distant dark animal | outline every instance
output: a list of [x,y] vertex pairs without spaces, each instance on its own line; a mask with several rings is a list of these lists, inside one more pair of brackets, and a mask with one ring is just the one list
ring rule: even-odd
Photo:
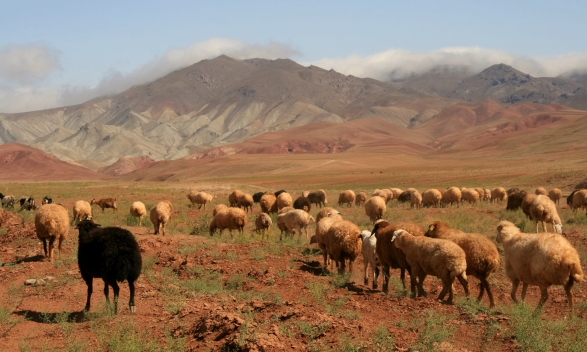
[[401,193],[398,198],[398,201],[403,203],[408,202],[411,200],[411,195],[412,191],[405,191]]
[[311,204],[310,200],[306,197],[300,196],[294,201],[293,205],[294,209],[299,209],[304,210],[308,213],[311,209]]
[[283,190],[278,190],[280,191],[276,191],[274,194],[277,198],[281,193],[285,193],[287,191]]
[[265,193],[266,192],[258,192],[253,195],[253,199],[255,203],[259,203],[261,198]]
[[28,198],[23,198],[19,200],[19,203],[21,207],[19,210],[19,211],[26,210],[28,211],[35,210],[37,209],[34,198],[32,196]]
[[576,192],[578,192],[578,190],[576,190],[572,192],[567,198],[567,205],[572,208],[573,202],[573,198]]
[[521,208],[523,199],[527,194],[527,192],[523,190],[521,191],[518,190],[508,195],[506,210],[513,211],[518,210],[516,209]]
[[52,204],[53,202],[52,198],[50,198],[47,196],[45,196],[42,201],[42,205],[48,204]]
[[519,192],[520,190],[519,188],[515,187],[513,188],[511,188],[508,190],[506,192],[508,196],[513,193],[515,192]]
[[132,312],[136,312],[135,299],[135,282],[141,274],[142,262],[139,245],[133,235],[127,230],[115,227],[98,228],[102,225],[97,224],[91,219],[81,221],[76,227],[79,231],[78,262],[81,275],[88,287],[85,311],[89,311],[93,289],[93,278],[102,278],[104,282],[104,293],[109,306],[109,285],[114,289],[114,313],[117,313],[120,288],[118,282],[128,281],[130,292],[129,308]]

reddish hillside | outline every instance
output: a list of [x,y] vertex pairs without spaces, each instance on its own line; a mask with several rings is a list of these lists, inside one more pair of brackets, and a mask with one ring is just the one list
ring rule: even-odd
[[54,156],[37,149],[21,144],[16,143],[0,145],[0,164],[3,165],[3,171],[0,175],[0,180],[7,181],[54,181],[77,180],[91,180],[106,179],[110,177],[76,165],[60,160]]
[[142,156],[133,158],[129,157],[121,158],[116,162],[106,167],[99,169],[98,172],[109,175],[113,176],[117,176],[121,175],[137,170],[141,169],[155,162],[151,157],[147,156]]

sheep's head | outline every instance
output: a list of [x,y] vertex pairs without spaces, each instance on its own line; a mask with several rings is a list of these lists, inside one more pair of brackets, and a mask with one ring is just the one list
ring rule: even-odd
[[360,237],[364,240],[369,237],[370,237],[372,233],[370,233],[372,232],[368,230],[364,230],[360,233]]
[[86,234],[95,229],[102,226],[99,224],[95,223],[91,217],[92,216],[88,217],[84,220],[80,221],[76,227],[79,231],[79,235]]
[[383,228],[389,225],[389,223],[388,222],[381,219],[377,221],[376,221],[373,229],[371,233],[371,236],[376,233],[379,229]]
[[496,240],[501,243],[505,240],[511,235],[516,234],[520,232],[520,229],[517,227],[512,223],[508,221],[501,221],[498,226],[497,229],[497,236]]
[[313,244],[317,243],[316,235],[313,235],[310,239],[310,244]]
[[562,234],[562,224],[558,223],[559,224],[554,224],[554,228],[556,233]]
[[410,233],[402,229],[397,229],[399,230],[394,231],[391,241],[392,242],[393,242],[402,237],[407,235],[412,236]]
[[92,205],[96,204],[96,201],[94,197],[90,202],[90,205]]
[[439,221],[436,221],[429,226],[428,230],[425,235],[426,237],[437,238],[441,238],[443,230],[450,229],[449,225]]

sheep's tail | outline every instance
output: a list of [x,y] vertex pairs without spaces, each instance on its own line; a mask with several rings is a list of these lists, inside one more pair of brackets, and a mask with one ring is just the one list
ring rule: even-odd
[[570,267],[571,274],[570,275],[570,279],[576,282],[580,282],[583,281],[584,276],[580,265],[578,261],[572,261],[574,262],[568,264]]
[[456,265],[450,273],[450,276],[452,280],[453,280],[459,276],[460,276],[464,279],[467,280],[466,271],[466,265]]

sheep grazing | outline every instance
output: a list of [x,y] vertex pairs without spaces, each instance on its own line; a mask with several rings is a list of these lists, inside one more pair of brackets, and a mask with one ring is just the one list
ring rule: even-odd
[[359,206],[363,206],[366,200],[367,200],[367,196],[365,192],[360,192],[356,193],[355,201],[355,205]]
[[129,308],[132,313],[136,312],[135,297],[135,283],[141,274],[142,266],[142,259],[139,246],[133,235],[127,230],[117,227],[98,228],[101,226],[90,219],[80,222],[76,227],[79,231],[78,262],[80,273],[87,286],[87,300],[84,310],[89,312],[93,287],[93,278],[102,278],[104,282],[104,292],[108,305],[110,305],[109,294],[109,285],[114,290],[114,314],[118,312],[118,301],[120,289],[118,282],[128,281],[130,294]]
[[278,214],[276,221],[276,224],[278,228],[280,231],[280,240],[282,237],[284,232],[287,234],[285,235],[289,234],[289,231],[285,223],[284,219],[285,213],[281,213],[283,214]]
[[527,193],[526,191],[521,191],[517,190],[519,191],[515,191],[508,195],[507,205],[506,206],[506,210],[510,211],[514,211],[521,207],[522,205],[523,199],[526,197]]
[[548,197],[557,205],[561,204],[560,203],[560,199],[562,198],[562,191],[558,188],[552,188],[548,193]]
[[480,292],[478,298],[480,302],[486,289],[490,302],[490,308],[495,307],[495,302],[488,280],[489,276],[499,268],[500,264],[500,256],[497,247],[490,239],[483,235],[474,233],[465,233],[459,230],[455,229],[444,223],[437,221],[430,225],[426,235],[427,237],[443,239],[453,242],[463,249],[466,255],[466,274],[474,276],[480,280]]
[[145,204],[139,201],[138,201],[131,203],[130,212],[131,216],[140,218],[139,219],[139,226],[142,226],[142,220],[146,215],[146,209]]
[[229,209],[227,208],[229,207],[224,204],[220,204],[216,206],[213,210],[213,216],[217,216],[215,215],[220,211],[224,209]]
[[295,200],[293,204],[293,208],[303,210],[307,212],[310,212],[311,208],[311,204],[310,200],[306,197],[304,196],[300,196]]
[[567,195],[566,201],[568,206],[572,209],[573,209],[573,202],[574,194],[579,191],[575,190],[568,196]]
[[442,196],[441,202],[448,205],[452,206],[454,203],[458,208],[460,204],[462,199],[462,194],[461,190],[457,187],[451,187],[446,190]]
[[521,206],[523,212],[527,217],[528,219],[532,219],[530,212],[530,207],[537,195],[529,193],[523,198]]
[[319,191],[309,192],[307,196],[311,204],[315,204],[320,208],[324,206],[328,203],[327,199],[327,195],[325,191],[323,190],[317,190]]
[[397,188],[389,188],[389,189],[393,194],[393,198],[391,199],[398,199],[398,197],[404,192],[401,189]]
[[154,206],[150,211],[150,219],[153,224],[154,228],[154,235],[161,233],[165,236],[165,225],[169,222],[172,212],[173,207],[171,201],[161,201]]
[[52,198],[51,198],[47,196],[45,196],[42,201],[42,205],[48,204],[52,204],[53,202]]
[[522,282],[522,299],[524,301],[528,285],[535,285],[540,287],[541,297],[537,308],[542,307],[548,298],[548,288],[552,285],[562,285],[565,290],[571,312],[573,311],[573,297],[571,291],[574,283],[582,281],[583,277],[579,255],[576,249],[562,236],[550,233],[542,234],[531,234],[521,233],[519,228],[507,221],[501,221],[497,228],[497,241],[503,244],[506,273],[512,283],[511,298],[518,304],[516,296],[518,286]]
[[519,192],[520,190],[519,188],[515,187],[513,188],[511,188],[506,191],[506,193],[508,196],[509,198],[510,194],[511,194],[515,192]]
[[34,198],[32,196],[28,198],[23,198],[19,200],[20,206],[19,212],[20,211],[25,210],[30,211],[35,210],[37,209]]
[[394,245],[391,241],[394,231],[400,229],[404,229],[415,236],[424,236],[425,230],[421,225],[411,222],[400,222],[392,224],[385,221],[378,221],[375,225],[372,231],[371,236],[375,235],[377,239],[376,246],[376,252],[383,269],[384,278],[383,291],[389,294],[389,287],[390,269],[400,269],[400,276],[404,289],[406,288],[405,281],[405,275],[406,271],[410,272],[410,266],[405,257],[404,253]]
[[82,200],[77,200],[79,201],[76,201],[73,207],[73,220],[74,224],[76,224],[83,220],[87,219],[92,217],[93,211],[93,210],[90,204],[86,201]]
[[261,211],[268,214],[273,213],[277,213],[278,209],[277,208],[277,198],[271,193],[267,193],[262,196],[262,197],[260,201]]
[[535,194],[538,195],[547,195],[547,193],[546,189],[542,187],[538,187],[535,191]]
[[573,191],[572,203],[571,207],[574,212],[578,209],[587,207],[587,190],[582,190],[574,192]]
[[5,208],[14,208],[15,201],[15,197],[11,195],[7,195],[7,196],[2,197],[2,207]]
[[349,265],[349,272],[353,272],[353,264],[354,262],[361,252],[361,230],[352,222],[343,220],[334,223],[327,232],[325,237],[326,249],[329,258],[338,264],[339,273],[345,273],[348,259]]
[[476,205],[478,200],[480,200],[480,196],[478,192],[474,189],[470,188],[467,188],[462,190],[462,202],[466,201],[470,204],[472,204]]
[[538,222],[541,222],[544,228],[544,232],[548,232],[546,228],[546,223],[551,223],[553,226],[554,232],[561,234],[562,232],[562,224],[561,219],[557,211],[556,206],[552,200],[545,195],[537,195],[530,206],[529,211],[531,218],[536,221],[536,232],[539,233],[538,226]]
[[280,190],[276,192],[274,192],[274,195],[277,197],[279,197],[280,194],[285,193],[287,192],[284,190]]
[[244,226],[246,226],[248,222],[248,218],[246,212],[239,208],[231,208],[224,209],[219,211],[211,222],[209,227],[210,235],[214,235],[217,229],[220,230],[220,236],[224,229],[228,229],[232,238],[233,236],[232,231],[237,229],[242,236],[244,230]]
[[294,210],[294,208],[292,207],[285,207],[281,209],[278,212],[278,214],[283,214],[289,212],[290,210]]
[[362,248],[361,250],[363,258],[364,264],[364,285],[368,285],[369,281],[368,274],[369,265],[373,274],[372,288],[377,290],[378,285],[380,270],[380,265],[379,260],[376,253],[376,244],[377,240],[376,237],[371,236],[371,231],[367,230],[363,230],[360,235],[362,240]]
[[502,201],[507,200],[507,194],[506,190],[502,187],[497,187],[492,190],[491,191],[491,202],[494,203],[494,202],[497,203],[498,201]]
[[484,198],[485,194],[485,192],[483,188],[480,188],[476,187],[478,188],[473,188],[479,195],[479,199],[481,202]]
[[199,210],[203,207],[204,211],[206,208],[206,204],[211,203],[214,198],[217,196],[209,194],[205,192],[197,192],[191,191],[187,196],[192,206],[193,205],[197,205]]
[[331,207],[325,207],[321,209],[316,216],[316,222],[319,222],[322,218],[326,217],[331,213],[335,213],[333,214],[339,213],[335,208]]
[[[405,230],[401,229],[394,232],[391,241],[395,243],[396,247],[404,252],[407,260],[411,267],[411,287],[412,293],[415,293],[417,285],[418,296],[426,296],[423,286],[424,281],[427,275],[433,275],[442,280],[443,288],[438,297],[439,300],[443,300],[447,293],[449,295],[447,303],[452,305],[454,296],[453,287],[454,278],[457,278],[462,285],[467,296],[469,295],[466,273],[467,265],[465,252],[459,246],[452,242],[444,240],[436,239],[420,236],[414,236]],[[417,283],[416,278],[420,281]]]
[[238,199],[245,193],[239,190],[235,190],[229,194],[228,200],[229,206],[233,207],[237,207],[238,205]]
[[[308,227],[311,222],[315,221],[313,217],[308,213],[302,210],[298,209],[294,209],[284,214],[278,215],[280,216],[288,231],[296,233],[297,232],[298,236],[301,236],[302,230],[304,230],[306,235],[306,239],[308,239]],[[280,235],[280,240],[282,239]]]
[[262,239],[264,239],[266,231],[267,230],[271,227],[272,223],[272,219],[269,215],[265,213],[260,213],[262,214],[259,214],[255,221],[256,231],[257,233],[261,233]]
[[379,196],[375,196],[370,198],[366,201],[364,206],[366,215],[368,216],[373,223],[378,220],[381,219],[386,212],[386,207],[385,200]]
[[411,208],[414,208],[419,209],[422,207],[422,203],[423,199],[421,194],[417,191],[415,191],[411,193]]
[[288,207],[292,207],[293,203],[293,201],[292,197],[289,193],[285,192],[281,192],[277,197],[276,201],[277,203],[277,209],[280,210],[283,208]]
[[486,201],[490,202],[491,200],[491,191],[488,189],[484,189],[484,196],[483,200]]
[[[67,238],[68,236],[70,226],[69,221],[69,216],[67,210],[62,206],[55,204],[49,204],[41,206],[35,215],[35,228],[38,239],[42,241],[44,254],[51,262],[53,258],[54,243],[57,239],[59,252],[61,253],[63,240]],[[47,241],[49,242],[49,246],[47,248]]]
[[405,203],[411,201],[411,191],[407,190],[403,192],[397,197],[398,202]]
[[342,191],[339,195],[338,201],[338,205],[341,206],[347,203],[349,207],[352,207],[354,202],[355,202],[356,196],[353,190],[346,190]]
[[244,193],[240,194],[238,199],[237,200],[237,204],[239,208],[244,208],[245,212],[246,212],[250,211],[252,214],[253,210],[254,200],[252,196],[249,194],[242,192]]
[[253,195],[254,204],[255,203],[259,203],[261,198],[265,193],[266,192],[258,192]]
[[386,203],[393,197],[393,193],[389,194],[386,190],[376,189],[372,194],[373,197],[376,196],[383,198]]
[[117,213],[117,209],[116,198],[104,198],[98,200],[92,199],[90,203],[90,205],[94,205],[95,204],[99,206],[102,210],[103,213],[105,208],[112,208]]
[[310,244],[316,243],[323,252],[324,266],[326,268],[328,268],[328,255],[326,249],[326,235],[331,226],[336,222],[344,220],[341,215],[337,210],[332,210],[318,220],[318,216],[316,219],[316,228],[315,235],[310,238]]
[[436,189],[430,189],[425,191],[422,195],[422,205],[425,207],[439,207],[441,202],[442,196],[441,192]]

